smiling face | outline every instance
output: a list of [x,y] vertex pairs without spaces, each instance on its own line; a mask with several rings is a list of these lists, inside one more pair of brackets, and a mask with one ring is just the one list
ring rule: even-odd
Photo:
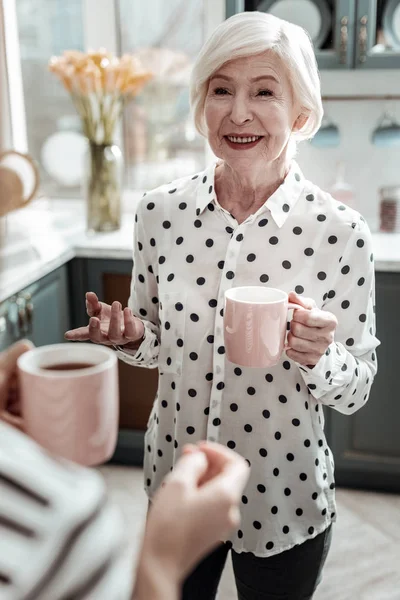
[[235,170],[249,169],[254,170],[265,168],[266,161],[271,163],[286,156],[286,149],[292,132],[302,127],[306,118],[301,113],[300,107],[295,104],[289,78],[281,59],[270,50],[258,55],[236,59],[224,64],[210,79],[205,104],[205,119],[208,130],[208,141],[215,155],[220,158]]

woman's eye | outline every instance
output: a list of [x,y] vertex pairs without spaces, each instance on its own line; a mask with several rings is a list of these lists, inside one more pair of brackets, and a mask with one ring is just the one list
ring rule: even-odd
[[273,93],[269,90],[265,90],[267,89],[263,90],[260,90],[258,93],[258,95],[263,96],[271,96],[272,94]]
[[219,87],[215,89],[214,92],[217,95],[224,95],[228,93],[228,92],[229,91],[224,88]]

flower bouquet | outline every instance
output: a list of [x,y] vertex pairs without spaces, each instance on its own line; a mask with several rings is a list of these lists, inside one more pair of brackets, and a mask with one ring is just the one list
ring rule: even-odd
[[123,55],[120,59],[102,49],[96,52],[65,51],[62,56],[50,58],[49,69],[59,78],[70,95],[81,118],[83,132],[88,140],[89,166],[87,176],[86,189],[88,230],[93,231],[112,231],[120,228],[121,210],[122,166],[122,153],[114,141],[116,127],[124,105],[137,95],[152,77],[151,73],[144,68],[136,55]]

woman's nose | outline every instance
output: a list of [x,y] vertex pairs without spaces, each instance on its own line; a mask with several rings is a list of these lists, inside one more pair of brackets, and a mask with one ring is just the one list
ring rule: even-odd
[[231,108],[231,113],[230,117],[232,122],[237,125],[241,125],[252,120],[253,116],[249,105],[243,98],[237,97],[233,101]]

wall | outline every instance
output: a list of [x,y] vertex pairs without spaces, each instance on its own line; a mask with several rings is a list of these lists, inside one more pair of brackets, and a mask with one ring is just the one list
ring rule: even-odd
[[306,177],[324,189],[329,189],[335,178],[336,163],[340,160],[344,161],[346,167],[345,180],[354,187],[356,198],[355,208],[361,212],[366,219],[372,231],[379,231],[379,189],[383,186],[400,185],[400,146],[396,148],[383,148],[374,146],[370,140],[371,133],[386,109],[390,109],[400,123],[400,102],[386,102],[382,100],[327,101],[324,106],[325,112],[340,128],[341,142],[337,148],[316,148],[306,141],[299,145],[297,159]]

